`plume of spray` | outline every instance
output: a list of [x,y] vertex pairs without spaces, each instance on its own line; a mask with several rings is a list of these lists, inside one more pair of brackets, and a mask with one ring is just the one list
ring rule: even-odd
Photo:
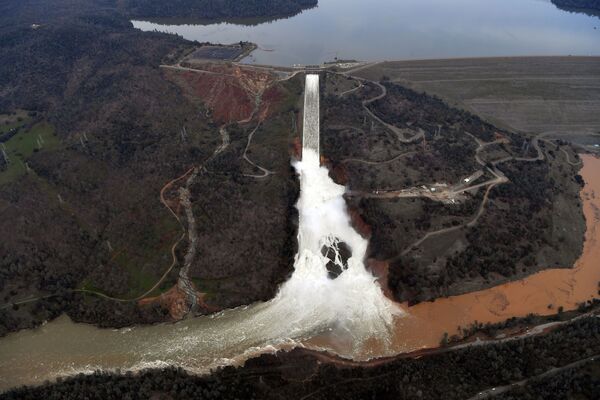
[[[328,169],[320,165],[319,88],[319,75],[307,75],[305,90],[302,159],[293,163],[300,180],[300,196],[296,206],[299,212],[298,252],[295,258],[293,275],[282,286],[274,299],[260,306],[260,310],[252,315],[253,325],[268,327],[262,334],[272,340],[293,339],[304,339],[323,332],[329,332],[353,344],[348,355],[356,354],[366,339],[375,337],[386,341],[390,336],[394,315],[402,312],[384,294],[372,274],[365,269],[364,261],[369,242],[353,229],[344,198],[345,187],[337,184],[330,178]],[[333,261],[342,273],[335,279],[330,279],[326,266],[331,260],[324,255],[323,249],[332,249],[335,254]],[[341,241],[350,248],[351,255],[344,264],[338,246]]]
[[[375,336],[385,340],[389,338],[394,313],[402,312],[384,296],[373,275],[366,270],[364,263],[369,242],[353,229],[344,198],[345,187],[337,184],[330,178],[328,170],[320,165],[319,76],[310,74],[306,76],[304,110],[302,160],[294,162],[294,166],[299,176],[301,191],[297,206],[299,213],[298,252],[296,256],[293,277],[281,287],[277,300],[285,304],[294,305],[295,312],[290,314],[291,322],[299,327],[304,324],[318,323],[323,328],[350,339],[354,351],[358,350],[366,339]],[[331,249],[335,252],[332,261],[342,273],[335,279],[330,279],[326,265],[330,260],[323,253],[323,249]],[[344,265],[338,245],[341,241],[350,248],[351,254]]]
[[[301,191],[297,206],[299,213],[298,248],[292,276],[283,284],[275,297],[269,301],[222,312],[207,319],[201,318],[190,320],[190,330],[185,324],[168,339],[144,348],[144,362],[163,360],[166,353],[170,363],[194,370],[191,362],[198,362],[199,370],[240,361],[268,349],[287,348],[321,334],[337,339],[345,345],[334,350],[341,356],[365,360],[364,345],[368,339],[375,339],[386,348],[391,337],[394,317],[404,312],[384,295],[374,276],[365,269],[364,262],[368,241],[353,229],[344,198],[345,187],[337,184],[329,177],[328,170],[319,164],[319,155],[311,149],[304,147],[302,159],[293,163],[300,180]],[[326,265],[333,261],[342,272],[334,280],[329,276]],[[338,246],[343,241],[352,252],[344,264]],[[194,360],[190,360],[190,349],[202,349],[202,355]],[[332,260],[324,254],[323,248],[333,249],[335,256]]]
[[[320,166],[319,157],[312,149],[303,148],[302,160],[294,163],[301,181],[301,194],[297,206],[300,217],[298,239],[299,249],[296,257],[294,273],[290,280],[283,285],[277,297],[284,303],[296,303],[296,314],[290,314],[300,324],[309,321],[311,315],[321,324],[328,329],[350,338],[356,352],[364,341],[372,336],[388,340],[394,315],[402,312],[383,293],[372,274],[365,269],[364,261],[366,256],[368,241],[353,229],[344,198],[345,188],[332,181],[326,168]],[[322,252],[322,248],[332,248],[335,252],[334,262],[343,272],[335,279],[329,279],[326,264],[330,261]],[[337,245],[340,241],[344,243],[351,249],[351,255],[344,266]]]

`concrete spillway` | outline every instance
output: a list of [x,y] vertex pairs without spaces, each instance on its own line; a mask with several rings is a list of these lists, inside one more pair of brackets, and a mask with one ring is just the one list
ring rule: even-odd
[[310,74],[306,76],[304,105],[303,118],[303,148],[311,150],[318,155],[320,154],[320,148],[319,144],[320,140],[319,123],[320,118],[319,109],[319,75]]

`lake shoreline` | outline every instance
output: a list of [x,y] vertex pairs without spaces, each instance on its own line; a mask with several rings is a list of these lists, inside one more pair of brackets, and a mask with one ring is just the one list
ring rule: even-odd
[[[545,55],[600,55],[594,43],[597,39],[596,18],[583,14],[566,12],[549,3],[490,0],[475,4],[466,3],[408,2],[383,1],[374,6],[367,3],[355,2],[347,3],[340,0],[322,0],[316,8],[307,9],[291,18],[249,21],[230,19],[219,21],[196,20],[154,21],[137,19],[132,21],[134,27],[147,31],[155,30],[178,34],[191,41],[222,43],[235,43],[241,40],[257,43],[259,49],[244,59],[243,63],[281,66],[304,65],[319,65],[331,60],[407,60],[453,58],[467,58],[476,56]],[[560,40],[548,41],[547,37],[554,37]],[[518,16],[513,12],[517,7],[520,11]],[[380,14],[381,9],[386,10],[385,16]]]

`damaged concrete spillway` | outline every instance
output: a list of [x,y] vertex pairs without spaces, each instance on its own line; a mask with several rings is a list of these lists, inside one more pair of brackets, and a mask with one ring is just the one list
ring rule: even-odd
[[[345,188],[332,181],[325,167],[319,165],[319,76],[307,75],[306,85],[302,160],[294,163],[301,183],[301,192],[297,207],[299,211],[298,253],[295,258],[294,273],[281,287],[275,298],[270,301],[223,312],[213,316],[190,319],[177,323],[118,330],[100,329],[83,324],[74,324],[64,317],[47,324],[39,329],[19,332],[0,340],[0,390],[11,386],[40,383],[53,377],[100,369],[137,370],[148,367],[179,366],[191,371],[202,373],[221,365],[240,362],[257,353],[295,346],[323,333],[348,345],[335,347],[339,354],[347,357],[366,358],[363,348],[367,339],[375,338],[384,343],[388,340],[394,313],[398,311],[384,295],[372,275],[365,268],[364,263],[367,241],[352,228],[343,197]],[[337,267],[333,278],[327,265]]]
[[[282,288],[280,294],[289,298],[304,297],[304,304],[299,306],[308,308],[315,319],[311,323],[334,332],[338,336],[347,340],[351,347],[343,352],[348,356],[357,357],[365,340],[376,337],[385,341],[392,323],[394,313],[399,311],[383,294],[371,273],[366,270],[364,264],[368,242],[353,229],[344,198],[345,187],[337,184],[329,177],[329,171],[320,165],[319,108],[319,75],[307,75],[305,89],[303,139],[302,160],[294,164],[300,178],[301,194],[297,206],[299,214],[298,252],[293,276]],[[336,271],[334,280],[326,267],[332,263]],[[342,254],[341,245],[348,250]]]
[[[296,257],[294,275],[282,287],[278,296],[288,305],[298,302],[295,318],[306,312],[306,317],[300,318],[306,326],[313,326],[312,332],[327,329],[348,340],[352,348],[347,350],[347,356],[356,356],[365,340],[374,336],[385,339],[393,318],[394,307],[383,294],[373,276],[365,269],[364,262],[368,242],[353,229],[343,196],[345,188],[335,183],[329,176],[329,171],[320,165],[319,142],[319,75],[307,75],[306,80],[302,160],[294,164],[300,179],[301,193],[297,206],[299,213],[298,253]],[[326,266],[333,263],[340,273],[332,280]],[[341,242],[350,252],[343,258],[340,249]]]
[[320,118],[319,107],[319,75],[307,75],[306,77],[303,119],[303,149],[310,150],[320,156],[320,126],[319,122]]

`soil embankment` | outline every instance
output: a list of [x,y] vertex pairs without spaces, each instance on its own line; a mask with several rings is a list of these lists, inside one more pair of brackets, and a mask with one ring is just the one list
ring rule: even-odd
[[219,64],[201,64],[203,65],[165,67],[164,70],[168,78],[176,83],[183,89],[184,93],[193,100],[199,99],[210,113],[213,120],[221,124],[250,122],[254,116],[258,116],[262,121],[268,116],[271,104],[281,99],[282,95],[274,85],[275,76],[269,72],[235,65]]

